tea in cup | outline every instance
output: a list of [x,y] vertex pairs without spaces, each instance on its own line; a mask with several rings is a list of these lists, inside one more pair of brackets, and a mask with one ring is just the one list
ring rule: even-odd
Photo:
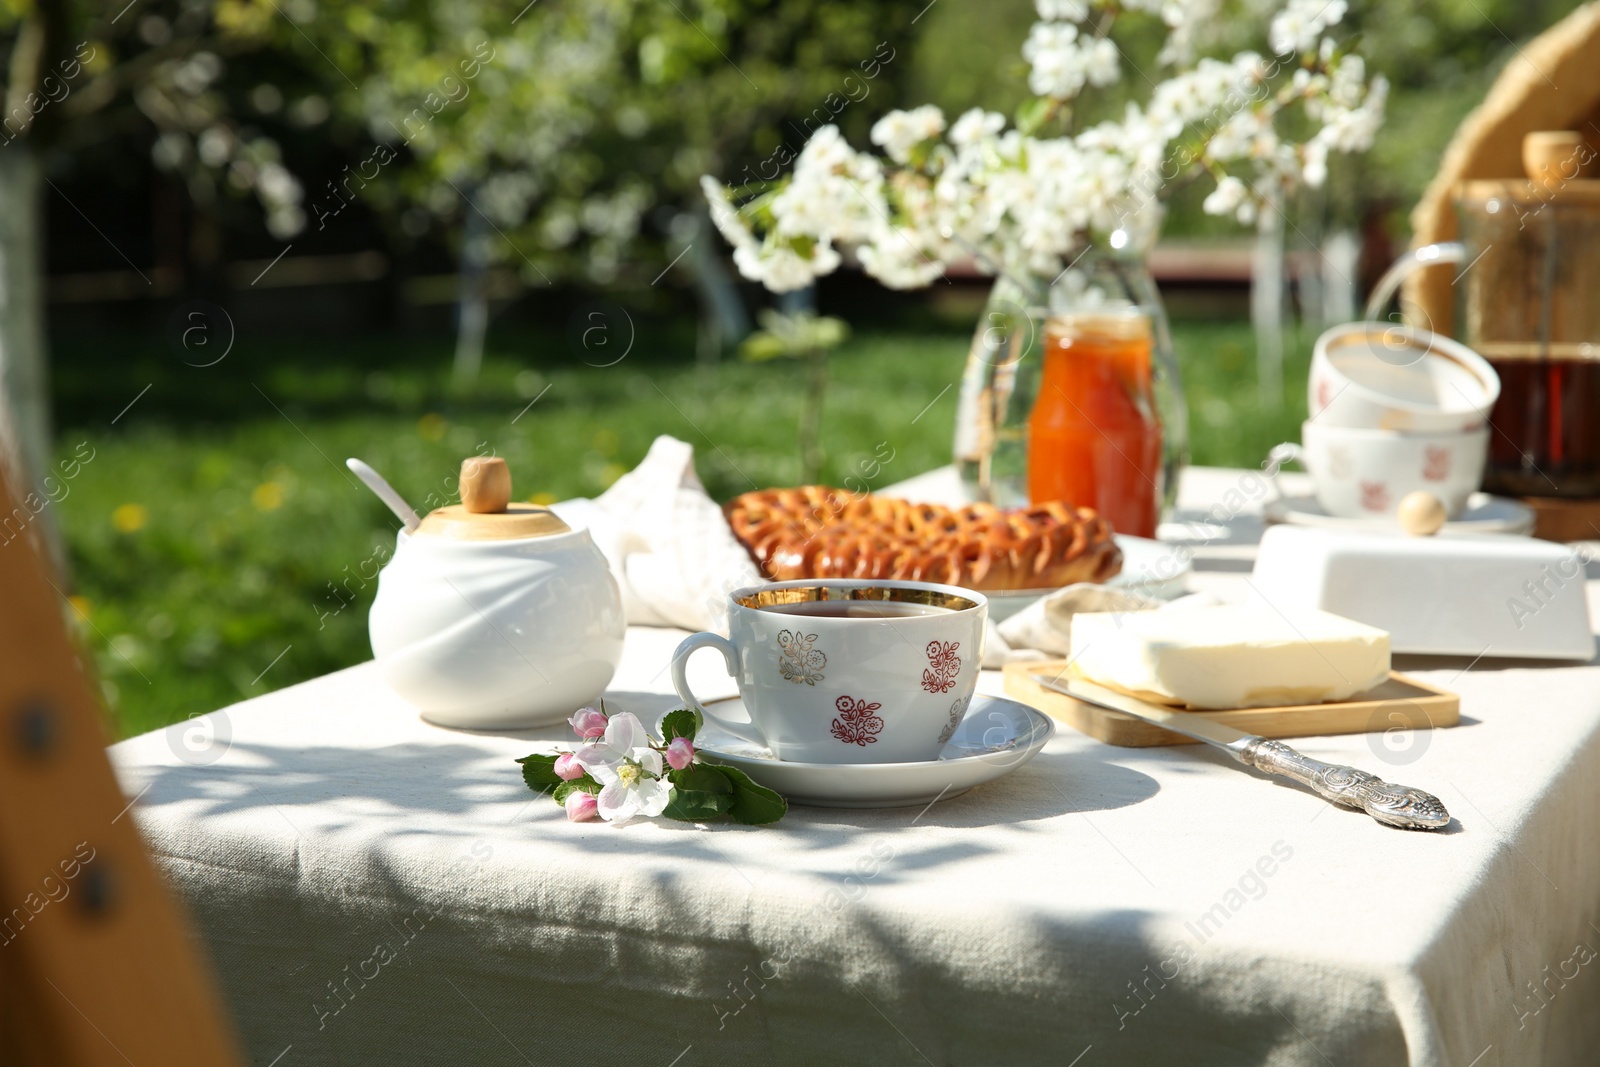
[[[675,652],[671,666],[674,688],[681,699],[731,734],[769,749],[780,760],[821,764],[914,762],[936,759],[964,716],[979,674],[987,613],[986,597],[959,587],[905,581],[804,579],[739,589],[729,594],[729,638],[703,631],[686,638]],[[720,650],[751,718],[748,724],[726,720],[700,702],[689,688],[685,669],[690,656],[703,646]]]

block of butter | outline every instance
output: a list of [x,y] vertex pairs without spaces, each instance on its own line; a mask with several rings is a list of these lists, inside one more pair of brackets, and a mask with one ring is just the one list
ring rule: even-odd
[[1374,687],[1387,677],[1390,667],[1389,634],[1383,630],[1318,610],[1302,609],[1281,612],[1265,605],[1229,606],[1074,615],[1072,622],[1070,671],[1087,679],[1156,702],[1208,709],[1285,706],[1343,700]]

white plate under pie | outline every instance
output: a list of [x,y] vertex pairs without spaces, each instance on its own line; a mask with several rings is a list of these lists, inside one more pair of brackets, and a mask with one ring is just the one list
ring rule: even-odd
[[[1123,553],[1122,569],[1104,584],[1133,593],[1164,600],[1173,599],[1187,593],[1187,578],[1192,569],[1191,554],[1177,550],[1174,545],[1156,540],[1128,535],[1114,534],[1114,540]],[[998,623],[1020,612],[1040,598],[1056,591],[1052,589],[1040,589],[984,592],[989,604],[989,619]]]
[[[1463,511],[1442,528],[1447,531],[1465,533],[1530,534],[1535,524],[1532,510],[1518,501],[1475,491],[1467,500]],[[1393,517],[1361,517],[1353,518],[1330,515],[1312,495],[1291,495],[1267,502],[1263,510],[1269,522],[1354,531],[1394,531],[1400,527]]]
[[[758,783],[776,791],[792,803],[819,807],[866,808],[924,805],[956,796],[975,786],[1003,777],[1028,762],[1055,735],[1055,721],[1033,708],[1003,697],[975,695],[967,714],[937,759],[918,762],[863,764],[826,764],[779,761],[766,749],[738,739],[707,718],[694,744],[698,751],[714,761],[738,767]],[[737,722],[750,721],[740,696],[709,702],[720,715]]]

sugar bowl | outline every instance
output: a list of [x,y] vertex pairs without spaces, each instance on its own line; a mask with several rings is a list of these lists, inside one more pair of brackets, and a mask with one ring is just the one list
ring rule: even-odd
[[586,529],[574,529],[545,507],[510,502],[511,478],[504,458],[475,456],[464,461],[460,477],[461,503],[433,510],[412,530],[400,530],[394,556],[379,574],[377,595],[369,616],[369,634],[378,669],[385,682],[430,721],[441,725],[480,729],[520,728],[556,722],[596,697],[610,681],[620,659],[625,625],[619,590],[603,556]]

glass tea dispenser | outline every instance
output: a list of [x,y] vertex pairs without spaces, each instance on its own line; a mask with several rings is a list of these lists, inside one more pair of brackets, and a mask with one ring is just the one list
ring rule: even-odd
[[1512,496],[1600,498],[1600,181],[1592,178],[1600,152],[1578,132],[1552,131],[1526,134],[1521,151],[1527,178],[1466,180],[1456,187],[1455,204],[1462,241],[1416,248],[1379,282],[1368,310],[1384,305],[1402,277],[1420,267],[1442,262],[1458,264],[1455,283],[1456,337],[1486,358],[1501,377],[1501,395],[1491,414],[1492,430],[1483,489]]
[[[1464,243],[1478,260],[1458,283],[1465,289],[1458,314],[1461,339],[1491,362],[1502,379],[1502,395],[1491,416],[1495,428],[1484,482],[1488,490],[1519,495],[1600,497],[1600,181],[1582,177],[1596,152],[1577,139],[1573,142],[1547,141],[1566,156],[1552,166],[1531,165],[1528,181],[1468,181],[1460,186],[1456,204]],[[1524,159],[1529,162],[1531,145],[1525,145]]]

